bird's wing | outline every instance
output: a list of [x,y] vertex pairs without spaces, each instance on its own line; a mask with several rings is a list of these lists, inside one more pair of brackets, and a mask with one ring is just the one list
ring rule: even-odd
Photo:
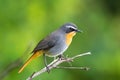
[[53,37],[49,36],[47,36],[47,37],[40,41],[37,45],[32,52],[33,53],[34,53],[40,50],[47,50],[53,47],[55,44],[57,40],[53,39]]

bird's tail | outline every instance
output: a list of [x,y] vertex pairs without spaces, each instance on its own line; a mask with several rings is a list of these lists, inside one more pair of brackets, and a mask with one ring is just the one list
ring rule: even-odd
[[25,63],[20,69],[18,72],[19,73],[21,73],[26,66],[34,59],[37,57],[41,56],[43,52],[44,51],[39,51],[35,53],[25,62]]

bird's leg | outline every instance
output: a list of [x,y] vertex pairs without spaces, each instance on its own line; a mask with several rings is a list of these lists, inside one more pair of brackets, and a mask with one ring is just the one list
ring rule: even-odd
[[[67,60],[67,56],[66,58],[63,54],[59,55],[58,56],[59,59],[57,60]],[[70,66],[72,66],[71,61],[67,61]]]
[[45,53],[43,54],[44,62],[45,66],[48,73],[50,72],[50,70],[47,64],[46,56]]
[[59,60],[61,60],[65,59],[64,55],[60,54],[62,55],[58,55]]

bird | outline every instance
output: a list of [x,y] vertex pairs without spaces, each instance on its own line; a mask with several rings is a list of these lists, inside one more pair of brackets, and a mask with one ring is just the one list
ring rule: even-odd
[[51,57],[61,57],[63,54],[67,49],[71,43],[73,38],[76,34],[77,32],[81,32],[83,31],[79,30],[77,26],[73,23],[69,22],[70,23],[66,23],[61,26],[61,27],[54,31],[50,34],[41,40],[36,46],[33,50],[32,53],[31,57],[28,59],[20,69],[18,72],[19,73],[21,73],[26,66],[34,59],[42,55],[44,56],[44,60],[45,64],[46,67],[48,72],[49,72],[49,68],[48,68],[46,60],[46,56]]

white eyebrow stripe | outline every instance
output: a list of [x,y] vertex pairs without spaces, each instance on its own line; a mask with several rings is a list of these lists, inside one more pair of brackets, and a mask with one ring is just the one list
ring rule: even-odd
[[66,27],[71,28],[76,29],[76,28],[72,26],[68,26]]

